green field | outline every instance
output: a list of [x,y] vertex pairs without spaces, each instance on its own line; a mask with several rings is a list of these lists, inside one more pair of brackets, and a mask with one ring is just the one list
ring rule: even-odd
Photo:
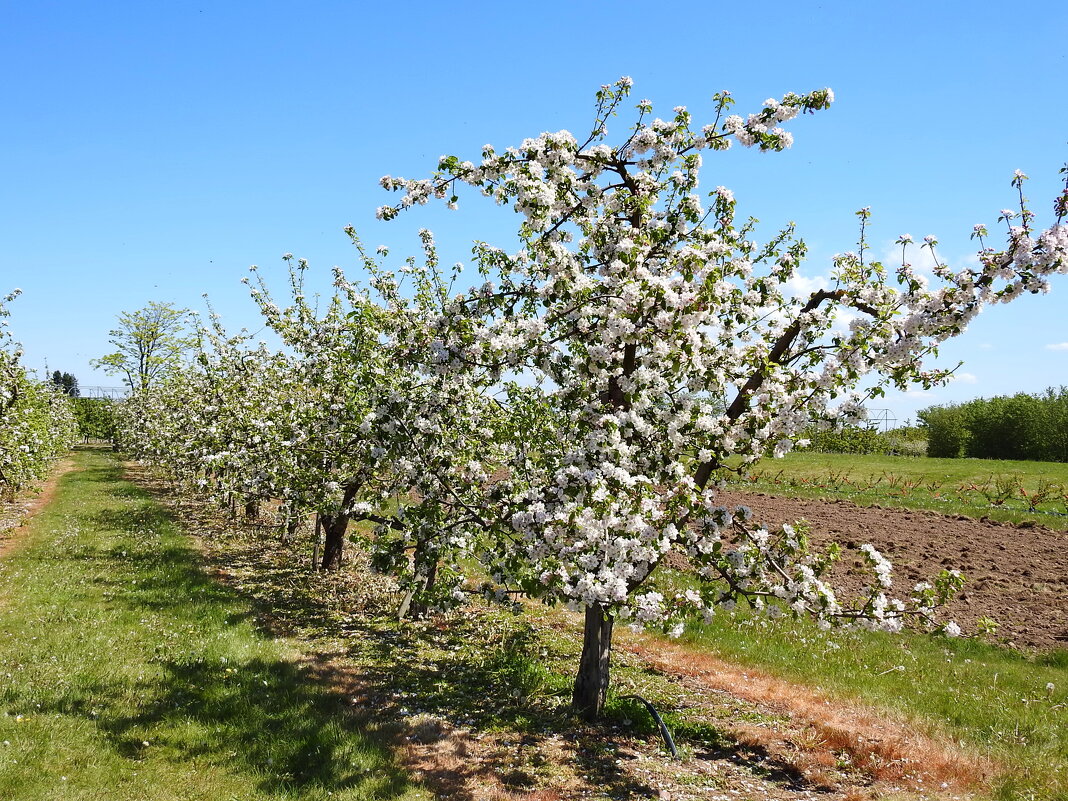
[[861,505],[897,506],[1015,523],[1030,522],[1059,530],[1068,530],[1068,464],[1046,462],[985,460],[795,452],[782,459],[766,459],[740,476],[731,472],[724,475],[733,489],[804,498],[845,498]]

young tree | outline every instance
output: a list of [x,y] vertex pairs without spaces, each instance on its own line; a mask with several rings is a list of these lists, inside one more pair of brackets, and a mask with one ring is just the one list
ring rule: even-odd
[[105,398],[76,397],[73,402],[75,417],[79,436],[87,443],[90,439],[113,440],[115,432],[115,401]]
[[127,386],[134,390],[144,390],[162,375],[180,363],[183,356],[197,343],[187,330],[188,310],[175,308],[173,304],[153,302],[134,312],[123,312],[118,315],[119,327],[110,331],[110,341],[117,350],[93,362],[93,366],[101,368],[110,374],[122,376]]
[[[448,307],[450,291],[459,275],[460,266],[442,270],[430,231],[420,231],[424,259],[421,264],[410,258],[398,274],[382,269],[364,250],[351,227],[348,231],[361,255],[384,310],[381,345],[389,368],[387,379],[368,389],[374,408],[359,424],[376,462],[376,481],[365,490],[358,518],[376,523],[373,537],[365,539],[376,567],[394,574],[405,593],[397,613],[400,618],[457,605],[465,596],[463,558],[480,552],[496,552],[491,530],[479,512],[495,506],[490,475],[512,449],[512,438],[506,435],[510,412],[499,400],[503,393],[498,374],[492,367],[456,371],[441,368],[439,347],[427,325]],[[411,283],[411,292],[404,292],[404,283]]]
[[[241,448],[250,466],[272,476],[272,486],[296,509],[314,510],[324,535],[321,569],[337,569],[350,521],[375,523],[375,535],[365,538],[377,565],[395,574],[405,592],[401,615],[456,601],[462,577],[453,557],[470,549],[482,525],[464,511],[485,503],[483,462],[492,461],[498,449],[492,426],[500,411],[487,392],[495,380],[483,370],[458,374],[438,371],[431,340],[426,335],[426,322],[448,299],[448,287],[438,270],[436,250],[428,231],[423,233],[424,263],[409,260],[398,275],[381,268],[349,230],[380,302],[376,303],[335,269],[335,293],[320,313],[306,300],[303,282],[307,263],[290,258],[290,298],[285,305],[276,302],[262,278],[250,288],[268,327],[277,334],[292,356],[274,379],[274,387],[291,387],[285,406],[261,404],[258,419],[269,423],[270,435],[259,433]],[[280,438],[291,446],[283,452],[253,453],[261,443],[271,449]],[[411,283],[415,297],[407,298],[399,289],[402,282]]]
[[[779,126],[799,114],[828,108],[834,96],[827,90],[769,100],[747,119],[730,113],[730,94],[715,95],[712,122],[694,129],[690,112],[679,106],[668,119],[653,118],[649,101],[640,102],[633,126],[611,145],[607,128],[632,86],[624,79],[599,91],[594,126],[581,141],[567,131],[543,134],[500,152],[486,145],[479,164],[447,155],[429,179],[382,178],[384,188],[403,192],[401,203],[378,210],[384,220],[435,197],[456,204],[463,183],[520,213],[520,249],[513,254],[480,242],[474,254],[487,283],[454,298],[430,322],[441,370],[491,369],[499,374],[518,371],[544,379],[543,404],[554,413],[538,416],[500,483],[495,507],[477,510],[482,520],[499,530],[495,572],[514,587],[585,611],[585,638],[573,695],[574,707],[589,719],[598,716],[607,695],[612,628],[616,618],[678,631],[687,616],[710,616],[743,600],[770,614],[812,614],[822,621],[897,629],[908,616],[930,621],[933,606],[959,583],[959,575],[944,573],[937,586],[919,584],[904,601],[890,598],[891,566],[869,545],[862,549],[874,575],[867,591],[847,604],[821,578],[830,560],[809,553],[804,533],[788,525],[767,528],[752,522],[747,509],[728,510],[716,503],[716,476],[724,470],[788,452],[808,425],[863,418],[863,401],[890,386],[933,385],[947,373],[923,370],[922,359],[944,340],[960,333],[984,305],[1047,289],[1046,275],[1068,271],[1068,230],[1062,225],[1068,192],[1058,201],[1056,226],[1037,234],[1022,196],[1018,218],[1009,213],[1008,245],[1003,251],[981,246],[980,267],[955,272],[940,264],[933,288],[905,262],[893,271],[870,257],[864,233],[870,214],[862,210],[860,248],[835,258],[831,286],[801,298],[786,291],[806,252],[789,228],[762,245],[754,241],[754,220],[736,223],[734,196],[721,186],[702,197],[697,190],[703,154],[738,144],[776,152],[790,147],[793,137]],[[665,595],[647,583],[670,551],[683,553],[702,582],[700,589]],[[834,326],[840,311],[853,320],[844,330]]]
[[[275,490],[295,512],[309,510],[316,513],[317,534],[323,532],[320,570],[336,570],[341,566],[346,533],[368,483],[374,479],[378,460],[358,425],[374,408],[373,392],[387,388],[394,370],[388,365],[379,341],[384,327],[384,313],[354,290],[333,294],[320,314],[306,296],[304,281],[307,262],[285,255],[290,267],[290,298],[287,305],[276,304],[263,277],[249,289],[268,327],[277,334],[292,356],[278,354],[282,404],[277,403],[261,418],[270,422],[270,433],[262,432],[257,439],[265,448],[285,451],[266,460],[253,456],[249,462],[268,467]],[[339,286],[345,282],[338,272]]]

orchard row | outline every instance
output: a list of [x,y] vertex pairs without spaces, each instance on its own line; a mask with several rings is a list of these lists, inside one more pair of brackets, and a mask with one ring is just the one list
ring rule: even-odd
[[69,449],[75,440],[77,429],[73,407],[70,399],[52,384],[35,380],[21,363],[22,350],[12,339],[7,320],[10,313],[7,307],[20,293],[16,290],[0,300],[0,499],[8,497],[28,483],[41,478],[54,459]]
[[[836,257],[828,287],[801,298],[790,292],[806,250],[791,228],[757,244],[752,221],[737,221],[730,190],[697,191],[703,158],[733,144],[780,152],[793,142],[783,123],[831,105],[829,89],[770,100],[748,117],[732,114],[730,93],[715,95],[712,118],[699,128],[684,106],[656,119],[648,100],[636,104],[630,127],[611,140],[608,126],[625,108],[630,80],[600,89],[589,134],[545,133],[499,152],[487,144],[476,162],[445,156],[428,179],[382,178],[382,186],[401,197],[378,213],[387,220],[437,198],[454,207],[471,188],[518,213],[518,248],[512,253],[480,241],[473,248],[474,284],[440,263],[431,233],[422,231],[422,257],[389,271],[387,251],[371,254],[349,230],[369,280],[361,287],[336,271],[334,296],[323,304],[305,296],[306,263],[291,258],[289,295],[280,303],[262,278],[250,281],[252,297],[281,348],[227,334],[217,318],[202,326],[198,359],[137,392],[124,407],[121,444],[137,456],[160,465],[186,487],[220,503],[277,509],[284,523],[314,515],[323,537],[322,568],[337,567],[353,520],[360,523],[377,569],[394,573],[406,592],[401,615],[454,606],[478,586],[502,599],[522,594],[586,611],[586,636],[574,694],[575,708],[595,718],[605,698],[612,627],[617,620],[679,632],[687,619],[723,614],[743,602],[764,615],[809,614],[824,623],[899,629],[909,618],[931,626],[935,608],[961,581],[953,572],[893,595],[892,566],[870,545],[862,549],[872,574],[867,591],[846,601],[823,579],[835,553],[813,554],[801,527],[760,525],[745,508],[725,509],[715,499],[722,472],[790,451],[808,426],[861,419],[864,402],[888,386],[933,385],[947,376],[922,365],[939,343],[962,332],[982,307],[1048,289],[1048,276],[1068,271],[1068,189],[1054,204],[1055,224],[1039,231],[1023,195],[1024,175],[1013,177],[1019,208],[1001,211],[1008,242],[995,249],[985,225],[972,231],[981,246],[977,268],[955,271],[940,263],[929,277],[907,264],[913,238],[901,235],[902,263],[892,269],[871,258],[865,236],[870,212],[860,211],[860,248]],[[658,583],[657,569],[673,551],[689,565],[693,582],[682,587]]]

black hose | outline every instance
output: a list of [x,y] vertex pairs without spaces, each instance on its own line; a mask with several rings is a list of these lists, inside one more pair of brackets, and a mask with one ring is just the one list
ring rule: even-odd
[[633,699],[642,703],[649,712],[657,724],[664,741],[670,751],[673,758],[678,758],[678,753],[671,734],[662,718],[650,702],[638,695],[627,695],[623,696],[619,696],[620,700]]

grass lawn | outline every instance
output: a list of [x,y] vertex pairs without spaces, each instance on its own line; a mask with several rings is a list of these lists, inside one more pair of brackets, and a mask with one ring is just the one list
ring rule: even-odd
[[163,799],[414,799],[426,797],[393,762],[383,739],[346,709],[341,699],[316,687],[293,660],[293,646],[256,630],[248,604],[200,570],[198,554],[161,507],[124,479],[113,454],[84,448],[75,454],[77,469],[63,477],[54,500],[32,520],[25,543],[0,561],[0,799],[105,799],[109,801]]
[[1068,801],[1068,650],[1029,656],[977,641],[907,633],[895,635],[869,632],[822,632],[810,623],[786,620],[750,622],[742,625],[723,616],[710,625],[690,627],[685,640],[731,662],[758,667],[779,676],[902,714],[929,732],[963,742],[1000,763],[1006,769],[991,789],[991,797],[1008,801],[1031,799]]
[[802,498],[845,498],[861,505],[884,505],[927,510],[1016,523],[1029,521],[1055,530],[1068,530],[1068,464],[1025,461],[1009,461],[795,452],[782,459],[765,459],[741,477],[731,474],[726,475],[732,488]]

